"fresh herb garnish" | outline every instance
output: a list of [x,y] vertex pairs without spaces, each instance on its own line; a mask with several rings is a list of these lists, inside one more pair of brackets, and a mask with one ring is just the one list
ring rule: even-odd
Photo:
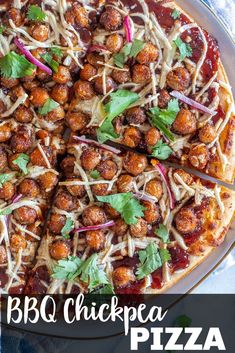
[[2,25],[1,27],[0,25],[0,34],[2,34],[6,28],[4,28],[6,27]]
[[26,175],[28,174],[27,164],[29,163],[30,158],[27,154],[21,153],[13,162],[13,164],[17,165],[22,172]]
[[32,75],[36,67],[26,59],[23,55],[19,55],[13,51],[11,52],[1,58],[0,59],[0,72],[3,77],[8,78],[21,78],[23,77]]
[[98,179],[100,176],[100,172],[98,170],[94,170],[90,172],[90,176],[94,179]]
[[154,147],[153,147],[151,155],[154,157],[155,157],[160,160],[165,160],[172,154],[173,150],[165,143],[161,140],[160,139]]
[[169,233],[166,226],[162,224],[160,224],[158,228],[155,230],[155,234],[160,237],[164,244],[165,243],[169,243]]
[[132,57],[136,57],[140,51],[144,48],[145,44],[146,43],[140,40],[136,39],[135,39],[132,44],[130,54],[129,56]]
[[109,203],[114,209],[120,213],[126,224],[130,225],[133,224],[137,224],[138,218],[143,216],[143,212],[145,208],[142,206],[138,200],[136,200],[131,192],[127,193],[124,193],[116,194],[105,196],[97,196],[97,199],[102,202]]
[[12,174],[1,174],[0,177],[0,188],[2,188],[4,183],[11,179],[12,179],[13,175],[12,177]]
[[127,61],[128,57],[133,58],[131,57],[136,57],[138,54],[143,48],[145,44],[146,43],[140,40],[136,39],[132,42],[134,43],[129,43],[124,46],[120,52],[114,55],[114,62],[117,67],[122,68],[123,68],[126,61]]
[[42,55],[41,56],[45,61],[51,68],[54,72],[58,72],[59,63],[55,60],[53,58],[53,54],[49,53],[46,53]]
[[0,215],[8,215],[12,213],[12,210],[10,208],[6,208],[5,210],[0,211]]
[[171,257],[170,253],[168,249],[160,248],[162,249],[159,249],[160,256],[162,261],[162,265],[163,264],[166,262],[168,262],[171,258]]
[[175,9],[174,10],[171,15],[172,18],[176,20],[177,19],[180,17],[181,13],[179,10]]
[[176,327],[180,327],[184,328],[186,327],[190,327],[192,322],[192,319],[186,315],[179,315],[181,316],[177,317],[174,323],[175,328]]
[[119,115],[127,109],[128,107],[139,99],[139,95],[133,92],[126,90],[121,90],[121,89],[110,94],[111,99],[110,100],[104,107],[105,111],[107,114],[106,118],[102,124],[97,130],[97,134],[98,140],[101,144],[109,139],[117,138],[118,136],[116,133],[112,124],[113,119]]
[[110,284],[106,284],[106,285],[100,288],[95,289],[92,293],[93,294],[99,294],[106,295],[115,294],[113,286]]
[[182,41],[180,37],[179,37],[175,40],[174,41],[175,45],[176,45],[180,52],[180,59],[183,60],[187,57],[191,57],[192,55],[192,49],[189,44]]
[[155,244],[154,243],[150,243],[144,250],[140,250],[138,253],[140,264],[136,273],[138,281],[139,280],[144,278],[162,266],[162,260],[158,250]]
[[50,50],[51,54],[56,56],[61,59],[63,55],[63,54],[62,50],[58,47],[51,47]]
[[71,218],[67,218],[66,221],[66,222],[61,231],[62,236],[66,239],[70,238],[69,237],[70,232],[74,229],[74,222]]
[[52,99],[50,98],[48,98],[44,105],[42,105],[44,106],[38,109],[39,114],[44,115],[45,115],[55,109],[59,106],[59,103],[58,103]]
[[46,14],[42,11],[40,7],[35,5],[31,5],[29,8],[27,15],[27,17],[29,20],[36,21],[44,21],[46,17]]
[[52,277],[56,279],[62,279],[73,280],[77,275],[77,271],[82,262],[83,261],[79,258],[75,256],[69,256],[68,259],[58,261],[58,265],[54,267]]

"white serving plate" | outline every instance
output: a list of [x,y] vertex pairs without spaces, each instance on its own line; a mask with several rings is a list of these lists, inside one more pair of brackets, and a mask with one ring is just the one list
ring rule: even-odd
[[[201,0],[177,0],[177,3],[197,21],[202,26],[212,34],[218,41],[221,53],[222,61],[227,73],[231,85],[235,95],[235,77],[234,73],[235,63],[235,44],[227,29],[207,5]],[[229,231],[223,244],[214,250],[208,258],[188,275],[177,283],[177,284],[166,292],[170,294],[185,294],[190,292],[206,278],[221,262],[232,249],[235,244],[235,222]],[[48,333],[48,326],[42,324],[39,331],[31,327],[30,331],[38,334],[77,339],[96,339],[104,337],[104,332],[106,333],[105,337],[116,335],[120,332],[116,326],[114,329],[113,325],[105,325],[105,328],[95,322],[91,323],[83,322],[79,328],[79,329],[71,327],[68,333],[65,334],[63,325],[57,329],[50,324],[50,333]],[[17,329],[22,329],[27,332],[27,328],[23,325],[17,325]]]

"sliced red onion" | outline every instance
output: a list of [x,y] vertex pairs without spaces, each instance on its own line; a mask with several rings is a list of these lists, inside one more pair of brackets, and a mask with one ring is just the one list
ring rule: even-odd
[[173,194],[171,190],[167,175],[165,168],[161,163],[156,163],[155,167],[159,172],[166,186],[169,197],[170,203],[170,208],[173,209],[174,209],[175,203],[175,199]]
[[19,48],[22,53],[31,63],[35,65],[43,71],[44,71],[50,75],[52,75],[53,72],[52,71],[49,67],[45,65],[34,57],[30,52],[30,51],[26,49],[23,43],[16,37],[15,36],[14,43],[18,48]]
[[130,20],[129,16],[125,16],[124,21],[124,25],[126,37],[126,41],[128,42],[132,42],[133,40],[133,33]]
[[142,200],[150,202],[156,202],[156,199],[155,198],[148,195],[144,194],[140,192],[136,192],[138,193],[134,193],[133,195],[140,200]]
[[98,225],[82,227],[74,229],[73,231],[75,234],[75,232],[79,233],[81,232],[97,230],[102,229],[116,225],[115,224],[116,223],[113,220],[106,223]]
[[214,116],[218,113],[217,112],[212,110],[197,102],[189,98],[183,94],[177,91],[173,91],[169,94],[172,96],[193,107],[194,108],[212,116]]
[[81,142],[90,145],[88,144],[94,145],[98,147],[109,151],[115,154],[117,154],[121,153],[121,151],[111,146],[105,144],[101,144],[94,140],[90,139],[88,139],[84,136],[79,137],[77,136],[73,136],[73,139],[77,140]]
[[[12,204],[16,203],[17,202],[22,198],[22,194],[17,194],[19,195],[15,195],[12,199]],[[5,216],[6,223],[8,227],[9,227],[11,215],[12,214]]]
[[97,44],[95,44],[93,45],[88,48],[88,52],[103,52],[101,51],[105,52],[108,52],[108,49],[103,45]]

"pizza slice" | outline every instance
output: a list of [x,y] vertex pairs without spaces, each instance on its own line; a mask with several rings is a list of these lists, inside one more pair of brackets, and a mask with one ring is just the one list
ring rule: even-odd
[[222,243],[233,216],[235,207],[235,196],[233,192],[192,175],[181,169],[167,168],[155,159],[149,160],[143,155],[130,151],[121,151],[104,144],[100,145],[93,141],[72,135],[68,147],[68,154],[62,162],[64,179],[59,184],[47,226],[47,231],[43,238],[38,252],[36,264],[30,275],[26,288],[26,294],[39,293],[107,293],[156,293],[165,290],[181,277],[187,274],[204,259],[214,248]]
[[163,1],[143,1],[132,0],[112,3],[107,3],[99,19],[99,24],[92,33],[92,42],[84,59],[84,64],[79,73],[79,79],[74,85],[73,90],[76,98],[72,100],[66,118],[67,123],[71,130],[96,137],[100,143],[110,140],[141,151],[162,160],[170,159],[233,184],[235,155],[234,142],[234,105],[232,93],[221,59],[217,41],[202,28],[173,2]]

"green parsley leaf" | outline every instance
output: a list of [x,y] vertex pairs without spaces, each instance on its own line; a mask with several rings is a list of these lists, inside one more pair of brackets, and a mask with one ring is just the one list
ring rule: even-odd
[[6,27],[2,25],[1,27],[0,25],[0,34],[2,34],[4,32],[5,28]]
[[179,10],[175,9],[174,10],[171,15],[172,18],[176,20],[177,19],[180,17],[181,13]]
[[67,239],[69,238],[69,233],[72,232],[70,231],[74,229],[74,222],[71,218],[67,218],[66,221],[66,222],[61,231],[62,236]]
[[58,72],[59,63],[55,60],[53,59],[53,55],[49,53],[46,53],[40,56],[45,60],[45,61],[51,68],[54,72]]
[[13,51],[11,52],[1,58],[0,59],[0,72],[3,77],[8,78],[21,78],[23,77],[32,75],[34,70],[36,67],[26,59],[23,55],[19,55]]
[[155,230],[155,234],[160,237],[163,242],[165,243],[169,243],[169,234],[166,226],[162,224],[160,224],[158,228],[158,229]]
[[75,256],[69,256],[68,259],[58,261],[58,265],[53,268],[53,272],[52,277],[56,279],[65,279],[70,280],[74,279],[77,275],[77,271],[82,262],[83,261],[79,258]]
[[40,7],[35,5],[31,5],[29,8],[27,15],[27,17],[29,20],[36,21],[44,21],[46,17],[46,14],[42,11]]
[[0,188],[2,188],[4,183],[9,180],[13,177],[11,174],[1,174],[0,177]]
[[50,48],[51,55],[52,54],[58,57],[59,58],[60,58],[64,55],[63,54],[62,50],[58,47],[54,47]]
[[172,154],[173,150],[165,143],[161,140],[160,139],[154,147],[153,147],[151,155],[154,157],[155,157],[160,160],[165,160]]
[[192,55],[192,49],[189,44],[182,41],[180,37],[179,37],[175,40],[174,41],[175,45],[177,46],[180,52],[180,59],[183,60],[187,57],[191,57]]
[[93,294],[99,294],[106,295],[115,294],[113,286],[110,284],[106,284],[106,285],[100,288],[96,289],[91,293]]
[[136,39],[133,42],[132,47],[131,45],[130,57],[136,57],[140,51],[144,48],[145,44],[146,43],[140,40]]
[[169,251],[170,250],[166,249],[163,248],[159,250],[160,255],[162,262],[163,263],[168,262],[171,258],[171,256]]
[[180,327],[184,328],[186,327],[190,327],[192,322],[192,319],[186,315],[182,315],[178,317],[177,317],[174,323],[175,328],[176,327]]
[[145,209],[139,202],[139,201],[134,198],[132,193],[130,191],[129,193],[111,194],[113,195],[103,196],[97,196],[97,199],[102,202],[109,203],[114,209],[120,213],[126,224],[130,225],[133,224],[137,224],[138,218],[143,216],[143,210]]
[[90,172],[90,176],[94,179],[98,179],[100,176],[100,174],[98,170],[94,170]]
[[44,106],[38,109],[39,114],[44,115],[45,115],[55,109],[59,106],[59,103],[58,103],[52,99],[50,98],[48,98],[44,105],[42,105]]
[[12,213],[12,210],[10,208],[6,208],[5,210],[0,211],[0,215],[8,215]]
[[13,162],[13,164],[17,165],[24,174],[27,175],[28,173],[27,165],[29,162],[30,158],[27,154],[21,153]]
[[120,68],[123,68],[125,62],[126,62],[131,51],[132,45],[130,42],[123,47],[121,51],[113,56],[115,65]]
[[109,139],[114,139],[118,137],[116,133],[112,124],[113,119],[120,114],[125,111],[128,107],[139,99],[139,95],[133,92],[126,90],[124,90],[120,89],[115,92],[111,93],[110,96],[111,97],[110,102],[105,105],[104,107],[105,111],[107,114],[107,116],[102,125],[97,129],[97,134],[98,140],[101,144]]
[[145,250],[140,250],[138,253],[139,258],[140,262],[141,263],[136,272],[137,278],[139,280],[144,278],[162,266],[162,260],[160,256],[159,252],[155,244],[154,243],[150,243],[146,248]]

